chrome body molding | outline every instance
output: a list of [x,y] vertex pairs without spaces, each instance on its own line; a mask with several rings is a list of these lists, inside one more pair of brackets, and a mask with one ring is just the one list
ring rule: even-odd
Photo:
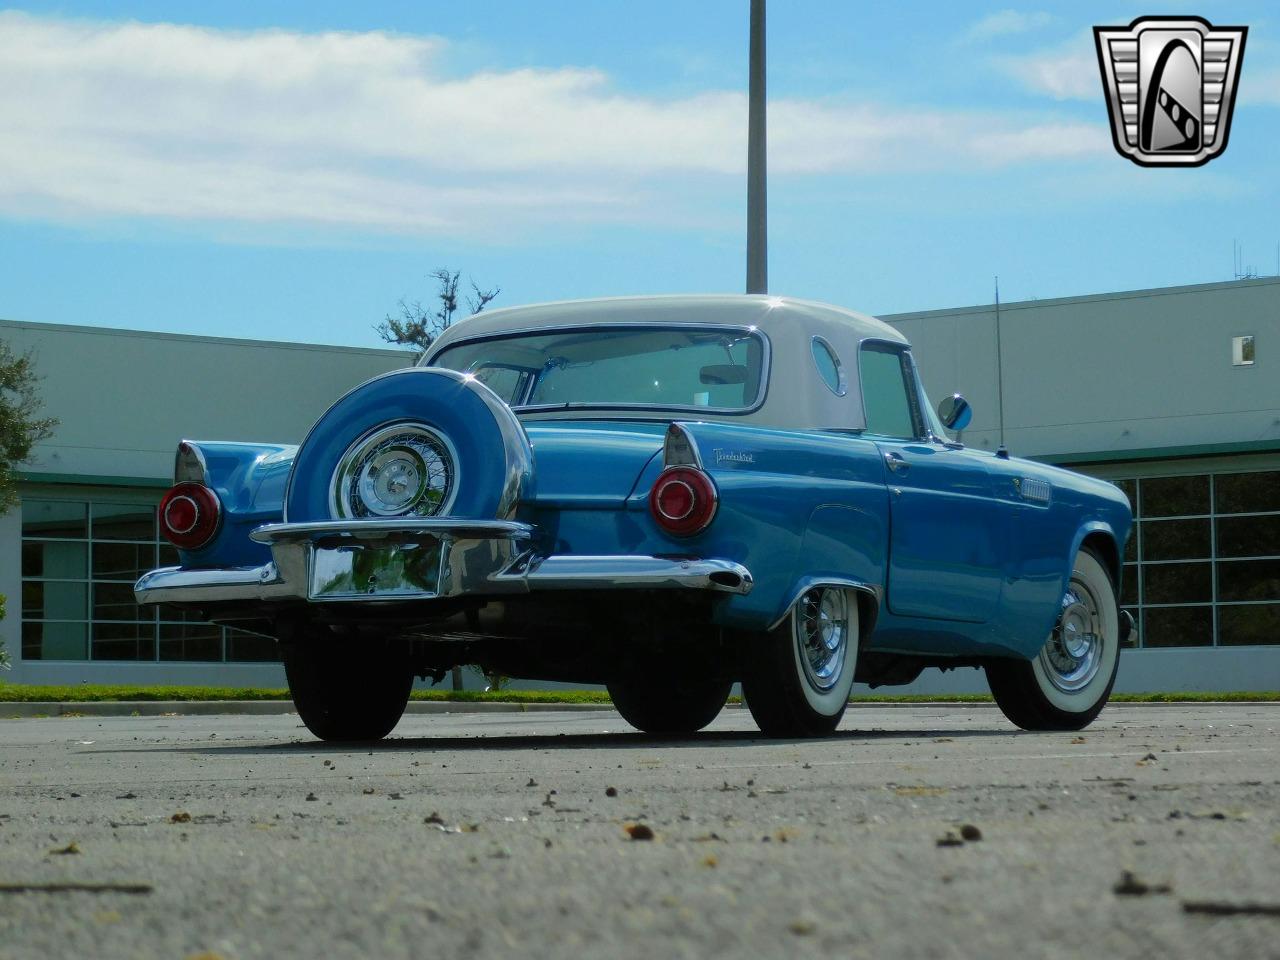
[[168,602],[197,604],[230,601],[270,601],[291,599],[296,596],[293,586],[282,579],[274,563],[268,563],[259,567],[223,569],[189,570],[178,567],[159,568],[146,574],[135,583],[134,592],[139,604]]
[[688,589],[743,595],[755,584],[751,573],[744,565],[728,560],[626,555],[537,555],[524,544],[534,534],[530,525],[513,521],[465,521],[432,518],[419,520],[343,521],[266,525],[252,532],[253,539],[272,546],[273,561],[257,567],[198,570],[168,567],[144,575],[134,587],[138,603],[210,604],[228,602],[405,602],[469,596],[499,596],[547,590]]
[[208,469],[206,458],[202,450],[192,441],[184,439],[179,443],[175,456],[174,483],[191,482],[206,484]]
[[664,438],[663,453],[663,467],[680,466],[688,466],[701,470],[705,469],[695,437],[686,426],[678,422],[673,422],[669,426]]
[[883,598],[883,590],[881,586],[848,579],[828,577],[807,577],[801,579],[796,585],[783,609],[783,613],[767,628],[773,630],[789,617],[793,609],[806,593],[816,588],[829,588],[836,587],[856,591],[870,596],[874,602],[871,621],[861,626],[862,635],[869,635],[874,628]]
[[522,581],[530,591],[560,589],[703,589],[741,595],[749,593],[755,583],[750,571],[741,564],[726,560],[617,555],[594,556],[580,555],[554,555],[543,559],[531,558],[511,571],[496,578],[498,582]]
[[388,539],[407,541],[429,537],[463,540],[505,539],[522,540],[532,537],[533,527],[525,523],[504,520],[472,521],[449,518],[398,518],[385,520],[339,520],[292,523],[267,524],[250,532],[250,538],[257,542],[269,544],[318,541],[330,538],[366,541]]
[[1015,477],[1012,482],[1015,488],[1023,500],[1041,504],[1050,504],[1052,497],[1052,487],[1050,483],[1042,479],[1027,477]]

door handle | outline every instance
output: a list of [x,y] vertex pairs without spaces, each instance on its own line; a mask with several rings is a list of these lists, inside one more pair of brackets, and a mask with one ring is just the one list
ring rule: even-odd
[[884,455],[885,462],[888,469],[895,474],[906,474],[910,470],[910,465],[902,456],[895,452],[889,452]]

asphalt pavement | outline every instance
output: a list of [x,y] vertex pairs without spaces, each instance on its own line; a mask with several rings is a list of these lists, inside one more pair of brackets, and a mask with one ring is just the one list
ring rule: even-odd
[[851,709],[838,735],[818,742],[762,741],[744,710],[726,710],[707,734],[668,742],[636,734],[612,711],[408,715],[388,741],[351,747],[314,741],[295,716],[68,717],[0,720],[0,958],[220,958],[710,957],[1075,958],[1280,957],[1280,704],[1216,705],[1112,706],[1082,735],[1018,733],[993,707],[862,707]]

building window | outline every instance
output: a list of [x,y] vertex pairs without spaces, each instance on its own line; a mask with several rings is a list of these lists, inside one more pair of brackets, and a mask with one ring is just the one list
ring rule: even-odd
[[155,503],[24,498],[22,505],[21,573],[22,577],[22,657],[28,660],[95,661],[278,661],[274,640],[186,618],[181,612],[136,604],[131,586],[147,570],[179,562],[175,548],[158,538]]
[[1255,361],[1255,352],[1254,335],[1232,337],[1232,359],[1233,365],[1242,366],[1252,365]]
[[1125,549],[1121,605],[1132,613],[1139,626],[1136,642],[1145,647],[1280,645],[1280,471],[1126,479],[1117,482],[1134,508],[1135,528]]

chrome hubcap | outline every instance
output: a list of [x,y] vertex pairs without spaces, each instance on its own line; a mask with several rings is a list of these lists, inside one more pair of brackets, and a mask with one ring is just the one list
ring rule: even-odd
[[343,457],[334,475],[331,498],[336,516],[357,518],[410,516],[429,517],[446,512],[456,489],[456,456],[446,438],[430,428],[416,424],[396,424],[373,432],[354,443]]
[[816,690],[824,692],[834,687],[841,676],[847,654],[849,631],[849,613],[846,592],[840,589],[818,588],[805,594],[798,603],[795,620],[795,640],[807,681]]
[[1101,664],[1104,641],[1104,632],[1097,599],[1087,585],[1074,577],[1062,600],[1062,609],[1058,624],[1039,656],[1048,679],[1061,691],[1071,693],[1082,689],[1096,676]]

